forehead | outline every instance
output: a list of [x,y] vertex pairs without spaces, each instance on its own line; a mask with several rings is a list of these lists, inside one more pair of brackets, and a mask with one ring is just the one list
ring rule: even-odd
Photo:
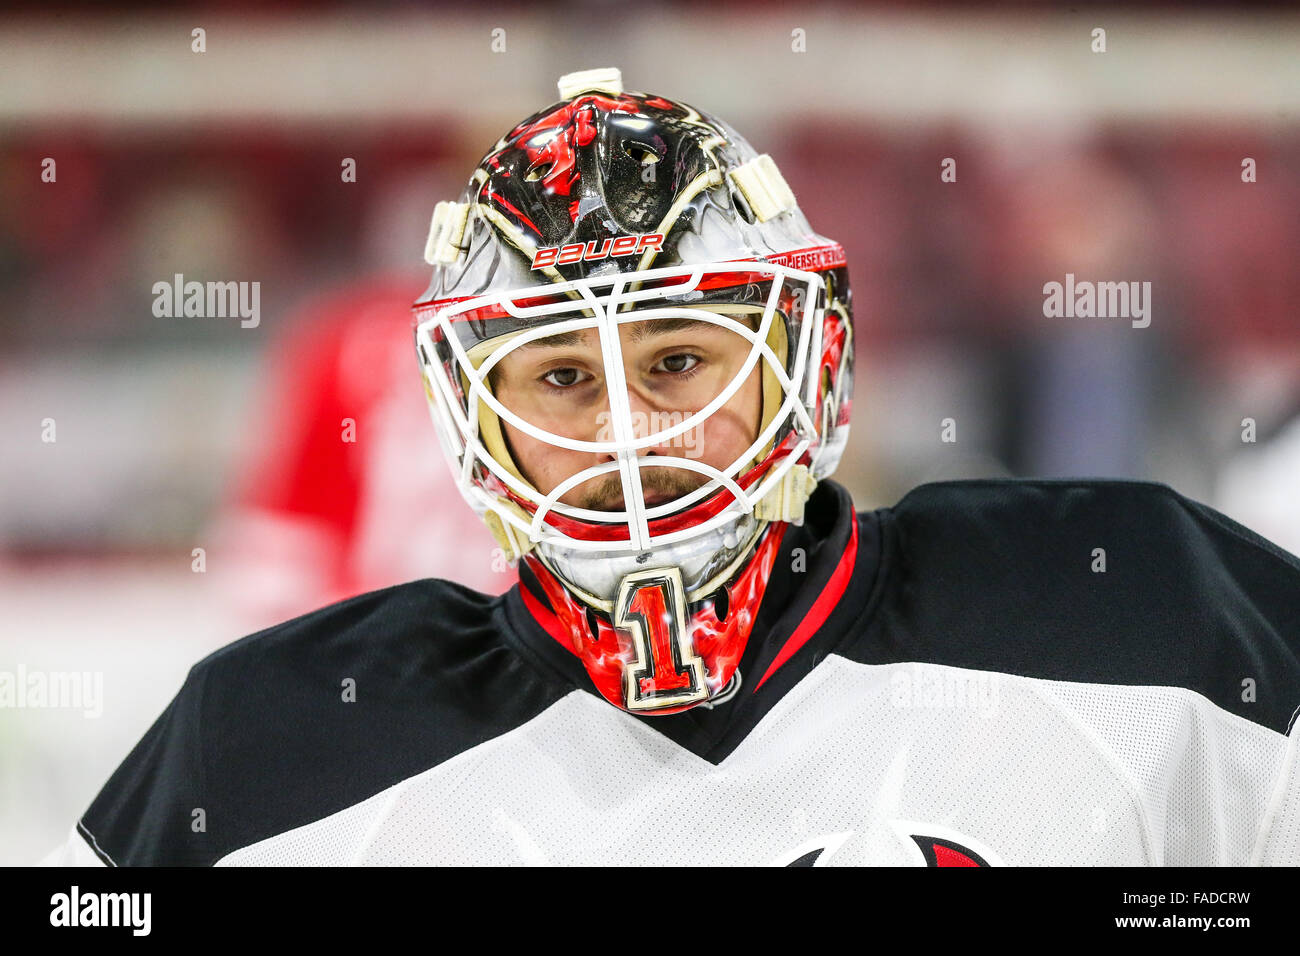
[[[628,323],[622,327],[626,330],[628,339],[633,343],[676,332],[687,331],[698,334],[714,331],[726,331],[717,324],[704,320],[681,317],[668,317]],[[531,341],[517,348],[511,354],[543,351],[558,348],[589,346],[599,347],[595,329],[587,329],[562,333]]]

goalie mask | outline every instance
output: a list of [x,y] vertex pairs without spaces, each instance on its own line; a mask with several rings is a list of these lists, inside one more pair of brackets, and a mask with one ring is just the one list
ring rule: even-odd
[[433,419],[462,494],[491,530],[508,560],[522,559],[545,593],[558,625],[607,701],[636,714],[665,714],[728,698],[738,687],[737,669],[787,524],[802,522],[803,507],[817,480],[834,471],[847,439],[852,378],[850,293],[842,248],[812,230],[775,165],[722,121],[664,97],[623,91],[617,69],[568,74],[559,81],[562,101],[524,120],[496,143],[475,170],[460,201],[437,203],[426,252],[434,277],[414,308],[416,347]]

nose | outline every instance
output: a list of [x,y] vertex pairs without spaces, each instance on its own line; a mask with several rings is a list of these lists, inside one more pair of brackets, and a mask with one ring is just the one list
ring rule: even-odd
[[[664,431],[680,421],[680,416],[669,416],[659,405],[643,396],[634,386],[628,385],[628,399],[632,436],[637,439],[643,439],[652,434]],[[637,449],[638,456],[663,455],[672,455],[674,442],[681,438],[667,438],[648,446]],[[612,453],[606,453],[601,456],[602,461],[614,461],[618,457]]]

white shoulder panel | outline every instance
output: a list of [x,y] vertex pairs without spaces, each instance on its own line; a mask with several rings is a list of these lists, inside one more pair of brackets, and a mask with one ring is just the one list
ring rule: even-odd
[[[1188,689],[1056,682],[932,665],[864,665],[831,655],[790,692],[719,766],[697,757],[652,729],[653,718],[637,718],[577,690],[526,724],[330,817],[231,853],[221,864],[784,864],[805,856],[823,864],[924,864],[940,840],[943,860],[955,853],[993,865],[1244,864],[1250,862],[1287,754],[1288,737],[1223,711]],[[1292,767],[1287,802],[1279,805],[1270,858],[1295,862],[1300,804]]]
[[1300,866],[1300,728],[1293,717],[1289,738],[1290,742],[1266,816],[1253,862],[1264,865]]

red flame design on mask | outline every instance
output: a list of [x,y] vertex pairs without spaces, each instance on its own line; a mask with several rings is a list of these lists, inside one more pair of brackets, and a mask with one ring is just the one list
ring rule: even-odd
[[[511,144],[524,151],[531,169],[547,163],[549,167],[540,179],[542,186],[559,195],[569,197],[580,176],[577,166],[577,150],[591,144],[598,132],[595,110],[635,114],[639,112],[639,104],[594,94],[579,97],[530,123],[516,128],[509,136]],[[576,219],[577,198],[570,203],[570,219]]]
[[[703,659],[710,696],[720,693],[730,681],[743,654],[781,542],[789,524],[775,521],[766,528],[752,558],[733,582],[727,585],[728,605],[726,621],[719,621],[713,603],[706,603],[687,617],[686,626],[696,654]],[[571,649],[581,659],[601,695],[612,704],[626,710],[624,695],[624,670],[635,662],[635,650],[630,634],[612,626],[607,616],[594,613],[599,633],[594,637],[589,628],[586,606],[576,600],[533,554],[524,558],[542,586],[558,621],[572,640]],[[681,712],[696,704],[689,704],[636,713],[657,715]]]

